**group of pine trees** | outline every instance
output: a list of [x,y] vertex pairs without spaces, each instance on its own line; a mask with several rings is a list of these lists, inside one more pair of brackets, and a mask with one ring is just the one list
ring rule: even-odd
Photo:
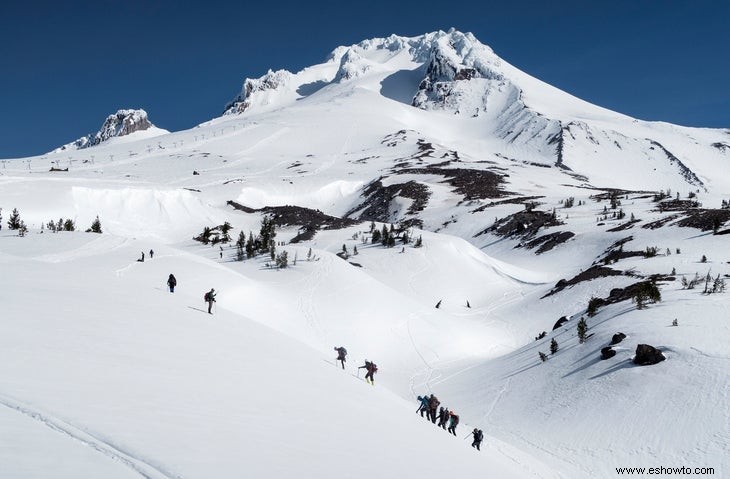
[[[276,245],[276,226],[273,216],[265,216],[262,220],[260,229],[258,235],[254,236],[251,230],[248,236],[242,231],[241,231],[235,244],[236,248],[236,261],[242,261],[245,259],[251,259],[260,254],[268,254],[271,260],[277,268],[282,269],[288,267],[289,263],[288,252],[284,250],[277,254]],[[296,256],[293,263],[296,264]],[[311,258],[311,248],[309,254]]]
[[[41,224],[41,233],[45,227],[49,228],[47,229],[55,233],[62,231],[76,231],[76,225],[74,221],[70,219],[59,218],[59,220],[57,221],[52,220],[45,224]],[[19,236],[25,236],[28,230],[27,226],[21,218],[18,209],[14,208],[8,220],[7,225],[10,230],[16,230],[19,232]],[[100,219],[99,220],[98,214],[91,225],[86,231],[101,234],[102,230]],[[0,229],[2,228],[1,224],[2,220],[2,210],[0,207]]]
[[[392,247],[396,245],[396,240],[400,240],[404,245],[409,244],[412,240],[411,231],[407,228],[401,227],[397,229],[392,223],[388,228],[384,223],[382,229],[378,230],[374,221],[370,224],[371,242],[373,244],[381,243],[384,247]],[[414,247],[418,248],[422,246],[422,236],[420,236],[415,240]]]
[[212,227],[204,227],[203,231],[199,235],[193,239],[207,245],[208,244],[214,245],[220,243],[227,243],[231,241],[230,232],[233,228],[231,224],[227,221],[223,223],[225,224]]

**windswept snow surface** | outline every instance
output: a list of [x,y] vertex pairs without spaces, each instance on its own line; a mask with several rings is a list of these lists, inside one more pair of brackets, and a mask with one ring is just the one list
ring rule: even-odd
[[[95,477],[199,478],[256,477],[428,477],[461,476],[560,478],[616,477],[616,467],[711,467],[715,478],[727,475],[730,438],[728,293],[703,294],[706,278],[729,278],[728,217],[720,202],[730,200],[730,177],[723,175],[730,153],[730,132],[639,121],[578,100],[515,69],[470,35],[451,30],[410,38],[393,36],[335,49],[326,62],[294,73],[279,70],[247,82],[223,115],[189,130],[145,138],[135,133],[84,149],[0,162],[0,304],[0,457],[0,476],[16,478]],[[276,233],[276,251],[289,253],[289,268],[277,270],[267,253],[238,263],[234,245],[206,246],[192,240],[205,228],[231,222],[233,238],[258,232],[266,208],[308,207]],[[658,274],[662,301],[641,311],[628,299],[599,308],[595,317],[586,316],[587,303],[648,279]],[[456,439],[415,415],[416,396],[431,392],[462,417]],[[370,227],[380,230],[406,221],[424,246],[372,244]],[[634,367],[630,359],[641,342],[660,348],[668,359],[654,366]],[[356,220],[293,243],[324,214]],[[375,388],[358,379],[357,368],[367,358],[379,364]],[[600,361],[600,351],[619,330],[627,335],[612,359]],[[40,227],[59,218],[75,220],[78,232],[53,233]],[[685,211],[654,201],[660,190],[671,198],[702,203]],[[6,228],[13,207],[30,228],[25,238]],[[475,426],[486,432],[482,452],[473,451],[464,437]],[[207,315],[201,296],[213,286],[219,292],[215,315]],[[590,337],[583,345],[577,342],[576,325],[581,315],[587,318]],[[334,345],[350,351],[345,372],[334,365]],[[691,228],[677,223],[694,213],[714,215]],[[560,349],[543,364],[538,357],[555,338]],[[82,233],[98,215],[104,234]],[[571,282],[566,280],[596,271],[595,265],[614,270]],[[170,272],[179,280],[174,295],[165,289]],[[702,282],[692,290],[681,286],[697,274]],[[553,332],[553,324],[564,315],[569,323]],[[154,260],[135,261],[154,248]]]

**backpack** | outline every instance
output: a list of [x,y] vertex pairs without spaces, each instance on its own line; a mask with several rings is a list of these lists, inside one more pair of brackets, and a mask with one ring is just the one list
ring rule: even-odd
[[344,347],[340,347],[338,352],[343,356],[343,357],[347,355],[347,351]]
[[374,363],[370,363],[371,369],[371,370],[373,373],[377,372],[378,369],[375,363],[373,362]]
[[483,434],[482,430],[479,430],[477,434],[477,440],[481,442],[483,439]]
[[210,301],[210,292],[206,292],[204,296],[204,301],[206,302]]

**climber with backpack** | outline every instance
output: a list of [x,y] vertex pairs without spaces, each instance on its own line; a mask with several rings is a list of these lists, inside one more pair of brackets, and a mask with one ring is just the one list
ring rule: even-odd
[[177,282],[175,276],[171,273],[168,278],[167,284],[171,293],[174,293],[174,290],[177,284]]
[[421,418],[422,416],[423,418],[424,412],[428,414],[427,415],[428,418],[429,410],[429,406],[430,400],[429,396],[424,395],[422,398],[422,396],[418,396],[417,398],[420,402],[419,409],[415,412],[421,414]]
[[440,404],[440,402],[433,393],[429,398],[429,406],[428,404],[429,409],[427,413],[427,417],[431,420],[431,422],[435,424],[437,415],[437,410]]
[[365,360],[365,365],[357,368],[362,370],[362,368],[366,369],[367,373],[365,376],[365,380],[369,383],[374,386],[374,375],[377,371],[377,367],[375,363],[367,360]]
[[213,304],[216,300],[215,299],[216,295],[215,291],[212,287],[211,290],[204,295],[204,301],[208,303],[208,313],[212,315],[212,308]]
[[443,429],[446,429],[446,425],[448,421],[449,417],[448,409],[441,407],[437,416],[439,420],[438,425],[440,427]]
[[456,428],[458,425],[459,421],[459,417],[454,411],[450,411],[449,414],[450,421],[448,429],[448,432],[454,434],[452,435],[456,436]]
[[342,369],[345,369],[345,364],[344,364],[346,360],[347,350],[343,347],[335,347],[334,350],[337,351],[338,355],[336,361],[340,361],[342,365]]
[[480,445],[483,439],[483,434],[482,430],[475,428],[472,432],[473,436],[473,440],[472,447],[474,447],[478,450],[480,450]]

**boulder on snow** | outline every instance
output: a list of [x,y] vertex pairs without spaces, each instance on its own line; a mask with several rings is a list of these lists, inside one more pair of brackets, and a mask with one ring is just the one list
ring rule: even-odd
[[601,349],[601,359],[604,360],[608,359],[616,355],[616,351],[614,350],[609,346]]
[[614,345],[620,343],[622,340],[626,338],[626,336],[623,332],[619,332],[613,335],[610,345]]
[[553,327],[553,331],[554,330],[561,327],[562,326],[567,322],[568,322],[568,318],[565,316],[563,316],[557,321]]
[[652,346],[645,344],[639,344],[637,347],[635,356],[633,362],[638,365],[651,365],[656,364],[666,359],[662,352]]

